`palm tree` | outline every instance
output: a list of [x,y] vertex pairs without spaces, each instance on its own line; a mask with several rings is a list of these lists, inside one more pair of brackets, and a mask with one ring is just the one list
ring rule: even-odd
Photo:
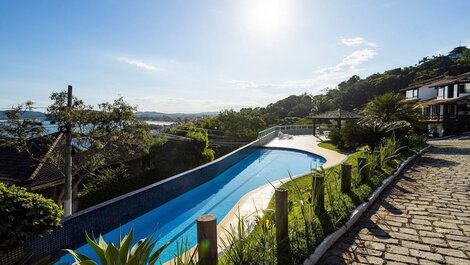
[[363,116],[359,121],[360,128],[362,136],[366,136],[369,145],[374,146],[378,144],[383,137],[387,137],[394,135],[399,137],[407,134],[411,132],[421,132],[423,128],[423,124],[419,122],[420,118],[420,114],[414,106],[413,102],[407,101],[403,95],[395,93],[386,93],[376,97],[368,103],[362,112]]
[[404,122],[408,123],[415,128],[415,125],[419,124],[420,115],[418,111],[414,106],[413,102],[407,101],[403,94],[393,93],[389,92],[376,97],[367,104],[363,111],[363,118],[361,122],[369,123],[371,122],[377,124],[398,123],[404,124],[402,123]]

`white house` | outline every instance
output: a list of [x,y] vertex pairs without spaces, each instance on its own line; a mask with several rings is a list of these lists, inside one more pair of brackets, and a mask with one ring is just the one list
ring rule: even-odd
[[407,100],[416,100],[416,106],[420,108],[422,112],[424,121],[428,124],[428,129],[435,135],[440,136],[460,130],[470,130],[470,72],[455,76],[441,76],[401,90],[405,93]]

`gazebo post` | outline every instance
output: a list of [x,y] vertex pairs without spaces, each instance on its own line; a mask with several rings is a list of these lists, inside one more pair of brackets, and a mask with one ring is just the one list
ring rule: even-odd
[[313,136],[316,136],[316,120],[314,117],[313,122]]

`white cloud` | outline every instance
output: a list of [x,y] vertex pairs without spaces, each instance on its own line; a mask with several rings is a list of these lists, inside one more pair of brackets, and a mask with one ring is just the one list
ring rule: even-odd
[[331,87],[348,78],[353,75],[358,74],[360,70],[359,65],[373,58],[377,53],[375,50],[367,48],[365,49],[357,50],[343,58],[337,65],[323,68],[313,71],[313,77],[299,80],[293,80],[277,83],[262,83],[246,80],[232,80],[227,82],[241,89],[253,91],[261,91],[268,92],[273,90],[277,90],[289,88],[294,88],[305,89],[307,88],[319,90],[326,87]]
[[[138,93],[134,91],[123,97],[133,104],[137,104],[139,110],[151,110],[165,112],[192,112],[215,111],[232,108],[237,110],[244,107],[250,107],[265,106],[270,103],[275,102],[291,94],[296,94],[308,91],[312,93],[318,92],[325,87],[334,87],[340,82],[345,80],[361,71],[360,65],[375,57],[377,53],[374,49],[368,48],[363,49],[359,49],[347,55],[339,62],[335,65],[318,69],[313,71],[311,76],[304,79],[292,80],[281,82],[258,82],[251,80],[238,80],[222,81],[216,86],[224,87],[228,82],[229,86],[222,90],[216,89],[209,92],[202,93],[190,93],[187,91],[182,94],[174,94],[175,88],[171,91],[165,91],[158,88],[153,89],[156,91],[161,91],[158,96],[152,96],[151,93]],[[179,91],[183,90],[175,89]]]
[[373,42],[366,41],[364,38],[360,37],[356,37],[354,38],[341,38],[341,43],[347,46],[357,46],[366,45],[372,47],[377,47],[377,44]]
[[115,60],[126,63],[130,65],[136,66],[136,67],[152,71],[161,71],[158,68],[150,64],[140,61],[129,59],[125,57],[119,57]]

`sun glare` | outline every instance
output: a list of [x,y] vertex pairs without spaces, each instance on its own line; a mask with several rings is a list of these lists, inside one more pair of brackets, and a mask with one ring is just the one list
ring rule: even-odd
[[254,34],[258,37],[272,37],[280,35],[288,29],[292,22],[292,1],[286,0],[250,0],[245,2],[245,23],[250,32]]

